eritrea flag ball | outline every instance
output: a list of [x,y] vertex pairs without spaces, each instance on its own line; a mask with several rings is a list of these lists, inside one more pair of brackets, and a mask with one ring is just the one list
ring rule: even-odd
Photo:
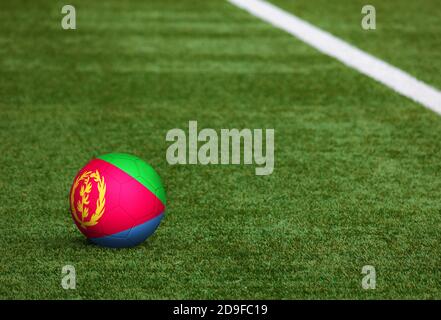
[[119,248],[136,246],[141,243],[151,235],[158,226],[164,215],[166,199],[165,192],[159,176],[152,167],[142,160],[134,156],[127,154],[113,153],[100,156],[92,160],[83,168],[79,172],[75,178],[70,193],[70,201],[71,213],[74,221],[81,232],[94,243],[102,246]]

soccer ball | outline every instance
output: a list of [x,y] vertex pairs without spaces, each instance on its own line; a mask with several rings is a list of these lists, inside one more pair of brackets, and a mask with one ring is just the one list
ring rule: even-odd
[[119,248],[136,246],[144,241],[155,231],[163,217],[165,212],[166,196],[160,177],[152,167],[139,158],[128,154],[112,153],[100,156],[92,160],[80,170],[74,180],[69,196],[72,217],[79,230],[90,240],[94,243],[102,246]]

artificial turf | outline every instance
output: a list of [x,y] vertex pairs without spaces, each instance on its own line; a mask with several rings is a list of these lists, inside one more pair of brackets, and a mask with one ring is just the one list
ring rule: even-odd
[[[441,117],[257,19],[224,1],[71,1],[77,10],[77,31],[65,31],[60,28],[62,2],[18,0],[0,3],[0,190],[0,298],[7,299],[264,298],[345,298],[364,299],[387,298],[441,298],[441,202],[441,149]],[[167,191],[167,215],[158,230],[146,243],[133,249],[111,250],[90,245],[75,227],[69,213],[68,190],[77,171],[92,157],[111,152],[130,152],[148,161],[162,177]],[[420,1],[420,12],[401,4],[388,13],[399,20],[401,12],[420,20],[418,30],[389,29],[378,20],[378,35],[369,36],[373,42],[358,42],[360,10],[349,1],[316,1],[323,15],[314,15],[314,1],[297,1],[302,16],[344,38],[377,55],[403,68],[417,64],[414,75],[441,87],[439,51],[440,37],[432,24],[421,24],[436,7],[435,1]],[[271,176],[255,176],[253,166],[209,165],[170,166],[165,159],[167,130],[174,128],[186,129],[189,120],[197,120],[200,128],[274,128],[276,132],[275,170]],[[368,264],[377,267],[376,290],[361,289],[361,268]],[[76,266],[77,290],[63,290],[61,268],[68,263]],[[420,43],[425,50],[412,50],[418,38],[425,37]],[[275,1],[287,10],[293,9],[288,1]],[[412,6],[409,0],[393,2]],[[425,27],[435,36],[426,38]]]

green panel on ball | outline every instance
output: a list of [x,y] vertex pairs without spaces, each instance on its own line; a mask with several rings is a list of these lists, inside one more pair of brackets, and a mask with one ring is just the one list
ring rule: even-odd
[[141,159],[135,156],[129,154],[121,153],[111,153],[109,154],[102,155],[96,158],[106,161],[117,167],[138,181],[142,184],[158,197],[165,206],[166,202],[166,198],[165,191],[163,187],[162,182],[159,176],[156,172],[151,166]]

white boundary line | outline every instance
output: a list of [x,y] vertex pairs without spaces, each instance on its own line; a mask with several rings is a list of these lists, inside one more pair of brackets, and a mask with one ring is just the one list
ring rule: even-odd
[[435,88],[413,77],[409,74],[359,49],[327,32],[322,30],[303,20],[273,5],[261,0],[227,0],[231,3],[247,11],[253,15],[285,31],[320,51],[321,52],[334,58],[365,75],[374,79],[401,94],[417,102],[441,115],[441,92]]

